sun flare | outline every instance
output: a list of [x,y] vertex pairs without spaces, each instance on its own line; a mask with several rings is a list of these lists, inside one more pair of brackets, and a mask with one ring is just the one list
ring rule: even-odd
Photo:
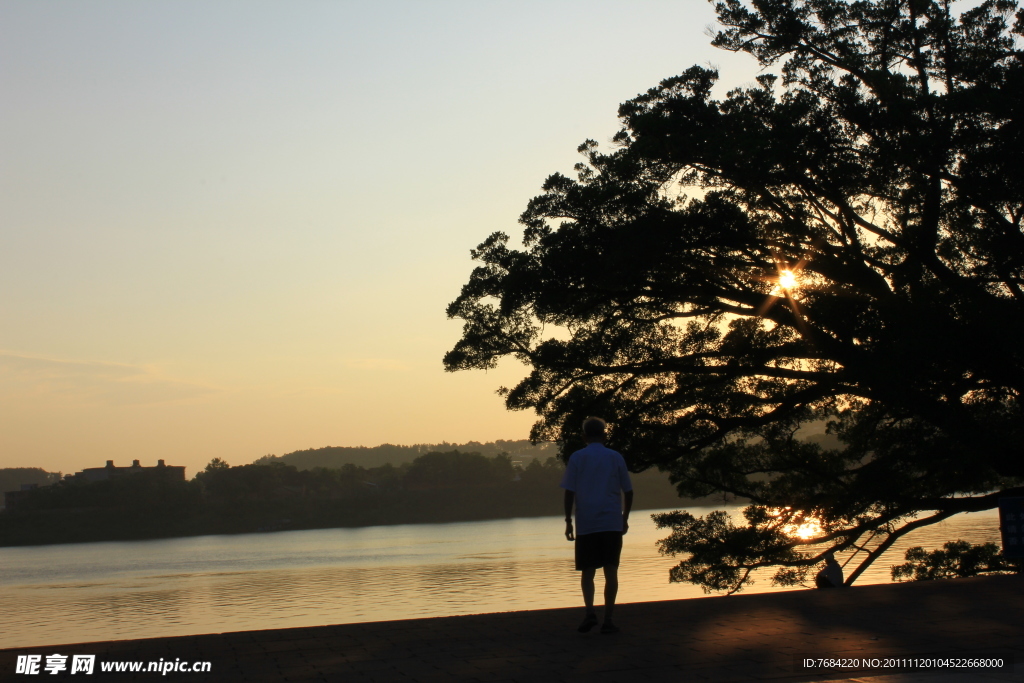
[[[780,529],[787,536],[804,540],[809,540],[825,532],[819,520],[814,517],[801,515],[796,517],[793,521],[783,524]],[[780,508],[772,511],[773,516],[780,519],[780,523],[786,516],[788,518],[789,508]]]
[[803,540],[810,539],[821,534],[823,530],[817,519],[809,519],[798,525],[794,526],[793,530],[788,533]]
[[781,271],[778,278],[778,284],[781,289],[786,290],[794,289],[797,285],[797,279],[795,273],[791,270],[786,269]]

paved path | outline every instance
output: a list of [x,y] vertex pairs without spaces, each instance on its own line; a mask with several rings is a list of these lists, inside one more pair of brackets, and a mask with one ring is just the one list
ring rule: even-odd
[[[522,682],[581,681],[596,683],[643,681],[871,681],[876,683],[1024,681],[1024,576],[999,576],[963,580],[863,586],[831,591],[808,590],[619,605],[616,620],[623,631],[614,635],[576,633],[583,609],[560,609],[139,640],[0,650],[0,679],[16,681],[69,679],[125,681],[315,681],[428,683],[454,681]],[[1018,663],[1014,671],[936,672],[889,674],[882,669],[813,674],[796,667],[801,657],[901,658],[927,656],[1013,656]],[[63,674],[30,676],[14,674],[18,654],[54,654],[97,654],[97,672],[91,677]],[[211,661],[211,674],[99,673],[99,664],[107,660],[156,661]]]

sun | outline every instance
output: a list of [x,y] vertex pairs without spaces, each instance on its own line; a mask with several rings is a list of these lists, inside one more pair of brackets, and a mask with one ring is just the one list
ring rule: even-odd
[[804,293],[801,288],[806,288],[809,283],[801,275],[805,264],[803,260],[793,265],[788,265],[784,259],[776,263],[777,274],[765,273],[757,278],[771,286],[771,290],[757,309],[755,315],[764,317],[768,312],[780,299],[785,301],[795,319],[795,323],[802,333],[807,333],[807,327],[803,320],[803,315],[798,304]]
[[803,540],[808,540],[822,534],[823,530],[820,523],[817,519],[811,518],[805,521],[790,532],[792,534]]
[[[806,541],[822,535],[825,531],[819,519],[811,515],[805,514],[800,514],[795,516],[795,520],[782,525],[780,531],[791,538],[795,538]],[[789,517],[790,508],[778,508],[771,511],[772,515],[778,518],[782,518]]]
[[786,269],[779,272],[778,284],[781,289],[786,290],[794,289],[797,285],[797,278],[795,274],[792,270]]

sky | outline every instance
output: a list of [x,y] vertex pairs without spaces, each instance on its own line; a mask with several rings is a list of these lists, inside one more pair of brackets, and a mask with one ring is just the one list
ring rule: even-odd
[[413,1],[102,1],[2,0],[0,18],[0,467],[36,467],[67,473],[113,461],[186,465],[189,478],[217,456],[235,465],[304,448],[526,439],[535,415],[506,410],[496,388],[514,384],[527,370],[513,360],[492,371],[445,373],[441,358],[460,336],[461,324],[444,314],[474,266],[468,252],[495,230],[520,235],[517,218],[551,172],[571,173],[578,144],[591,137],[606,147],[618,128],[617,105],[695,64],[714,65],[723,73],[718,92],[751,83],[759,68],[749,57],[714,49],[704,31],[715,20],[711,6],[699,0]]

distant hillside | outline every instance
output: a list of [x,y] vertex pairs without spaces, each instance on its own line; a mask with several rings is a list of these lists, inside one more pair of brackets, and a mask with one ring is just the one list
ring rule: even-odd
[[[421,444],[406,446],[386,444],[374,447],[329,447],[297,451],[280,456],[268,455],[254,461],[254,465],[284,464],[296,467],[300,471],[318,468],[337,470],[349,465],[370,469],[390,464],[400,468],[429,453],[459,451],[465,454],[477,453],[491,459],[503,454],[525,469],[536,461],[537,465],[546,464],[559,472],[564,468],[561,463],[548,463],[548,458],[558,458],[558,446],[553,443],[544,443],[533,446],[529,440],[499,441],[483,443],[473,441],[463,444]],[[721,495],[698,499],[681,499],[666,474],[653,468],[642,473],[631,475],[636,495],[637,509],[657,509],[678,507],[684,504],[697,505],[714,505],[724,502]],[[561,496],[552,494],[544,514],[560,514]],[[561,473],[549,482],[551,490],[556,491]]]
[[379,467],[389,463],[397,466],[404,463],[409,463],[425,453],[457,450],[466,453],[478,453],[487,457],[493,457],[505,453],[514,461],[521,461],[524,466],[537,457],[543,460],[558,455],[558,446],[553,443],[542,443],[535,446],[528,440],[498,440],[494,442],[483,443],[472,441],[462,444],[443,443],[439,444],[419,444],[408,446],[385,444],[373,447],[327,447],[297,451],[278,456],[269,454],[258,459],[252,464],[267,464],[279,462],[293,466],[302,471],[319,467],[338,470],[347,464],[368,468]]

